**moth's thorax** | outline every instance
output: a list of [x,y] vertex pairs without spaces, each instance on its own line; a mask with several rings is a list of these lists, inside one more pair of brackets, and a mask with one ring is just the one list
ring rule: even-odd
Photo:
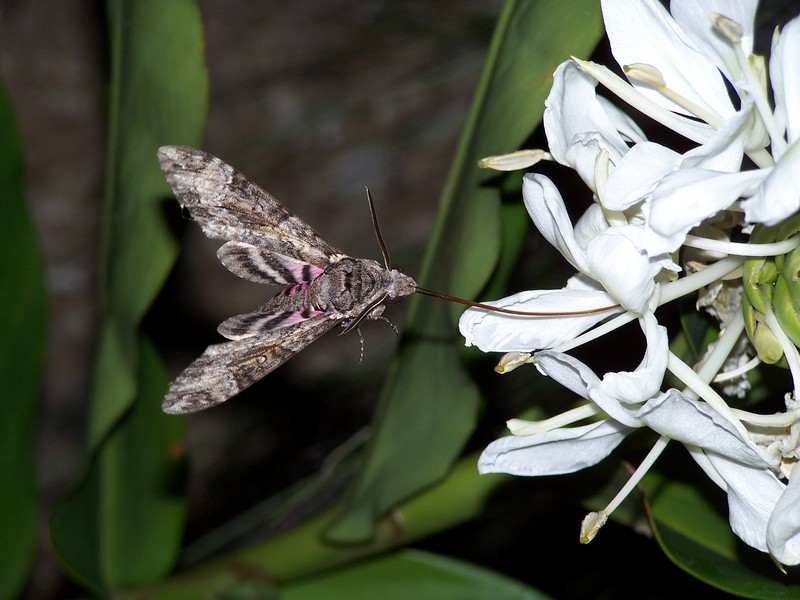
[[304,295],[307,302],[317,310],[326,310],[331,309],[344,314],[357,313],[374,301],[383,296],[394,298],[408,295],[414,292],[415,286],[413,279],[395,270],[387,270],[375,261],[366,259],[356,259],[345,257],[327,267],[322,274],[309,283]]

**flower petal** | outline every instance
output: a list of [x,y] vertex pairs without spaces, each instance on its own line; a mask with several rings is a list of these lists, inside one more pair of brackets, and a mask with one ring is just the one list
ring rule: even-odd
[[800,471],[793,473],[785,490],[776,503],[767,526],[767,546],[771,555],[782,564],[789,565],[795,565],[800,564],[800,475]]
[[641,239],[643,232],[641,227],[630,225],[609,228],[593,238],[587,247],[586,256],[590,274],[601,283],[611,296],[625,308],[639,315],[647,310],[658,290],[654,278],[662,270],[662,265],[641,252],[637,242]]
[[[617,130],[615,120],[619,119],[616,112],[611,116],[606,111],[607,104],[601,104],[596,97],[596,80],[581,70],[571,61],[566,61],[557,68],[554,75],[553,87],[545,103],[546,107],[543,119],[550,152],[554,159],[560,163],[574,168],[591,189],[595,189],[594,180],[595,162],[600,149],[606,150],[615,163],[627,150],[627,145]],[[636,127],[631,120],[625,120],[626,129]]]
[[[688,43],[680,27],[658,2],[651,0],[632,2],[625,0],[603,0],[602,5],[604,21],[614,57],[621,66],[642,63],[656,67],[660,72],[668,88],[708,111],[724,118],[734,111],[723,80],[713,62]],[[634,81],[633,85],[645,96],[669,110],[686,115],[690,114],[686,109],[668,98],[651,86]],[[711,23],[706,15],[705,22]]]
[[644,205],[643,210],[646,217],[645,229],[647,233],[643,246],[651,257],[676,251],[684,242],[689,231],[703,220],[728,207],[741,196],[749,196],[756,190],[758,185],[768,175],[768,170],[764,169],[732,173],[723,173],[694,168],[675,171],[667,175],[653,192],[651,201]]
[[[632,372],[607,372],[598,384],[589,387],[589,397],[604,409],[612,399],[619,403],[635,405],[647,401],[658,394],[666,371],[668,360],[668,341],[666,328],[659,325],[653,313],[647,313],[639,320],[647,340],[647,348],[641,364]],[[633,421],[641,424],[638,418],[633,417]]]
[[660,179],[673,170],[680,157],[678,153],[662,145],[650,142],[635,144],[630,150],[610,173],[601,198],[601,203],[606,209],[618,211],[626,210],[641,200],[652,191]]
[[549,178],[538,174],[526,174],[523,179],[522,193],[525,205],[536,227],[549,243],[561,252],[564,256],[577,270],[586,272],[586,261],[584,253],[578,244],[574,236],[573,227],[561,196],[558,190]]
[[750,171],[746,173],[760,173],[768,175],[757,188],[750,199],[742,202],[742,206],[745,210],[745,219],[751,223],[762,223],[768,225],[776,225],[796,213],[800,208],[800,140],[797,140],[783,155],[777,164],[771,170]]
[[597,389],[602,382],[593,371],[580,361],[564,353],[548,351],[543,351],[536,354],[534,363],[540,372],[552,378],[560,384],[583,398],[590,399],[613,419],[629,427],[640,427],[642,423],[634,415],[634,410],[620,403],[619,399],[607,394],[595,394],[593,398],[590,390]]
[[699,465],[708,473],[712,480],[725,482],[728,500],[730,525],[733,532],[748,545],[762,551],[767,551],[767,525],[778,501],[785,487],[769,469],[749,466],[712,452],[707,452],[697,449],[691,453]]
[[770,78],[774,94],[776,115],[787,125],[788,141],[794,142],[800,139],[800,113],[797,109],[800,104],[800,73],[797,68],[796,60],[800,53],[800,16],[791,21],[784,27],[772,52],[769,65]]
[[[507,352],[516,351],[525,352],[552,347],[570,340],[609,316],[613,311],[585,315],[563,316],[518,316],[488,311],[480,308],[468,308],[459,319],[459,328],[467,346],[475,345],[484,352]],[[485,304],[526,311],[548,313],[577,312],[615,305],[615,301],[604,292],[584,290],[533,290],[519,293],[503,299]]]
[[478,462],[479,473],[508,473],[513,475],[534,476],[563,474],[575,472],[598,463],[613,451],[631,430],[623,425],[610,419],[584,426],[571,428],[562,428],[531,436],[507,436],[492,442],[482,453]]
[[754,115],[754,104],[751,98],[747,98],[742,103],[741,109],[722,122],[711,138],[700,146],[687,152],[678,163],[678,168],[701,168],[732,173],[741,169],[744,150],[750,140]]
[[573,234],[577,244],[585,251],[591,239],[609,227],[601,206],[593,202],[587,209],[575,224]]
[[673,389],[671,389],[646,403],[636,415],[640,419],[649,427],[664,436],[708,451],[712,451],[742,464],[763,469],[771,466],[766,458],[750,440],[746,440],[734,426],[706,404],[692,399]]

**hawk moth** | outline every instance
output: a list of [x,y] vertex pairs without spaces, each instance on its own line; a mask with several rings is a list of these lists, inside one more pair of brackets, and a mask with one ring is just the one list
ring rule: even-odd
[[382,315],[386,302],[415,293],[417,287],[412,278],[390,267],[380,233],[376,230],[384,257],[384,266],[373,260],[352,258],[331,245],[313,229],[258,186],[225,162],[201,150],[180,146],[162,146],[157,153],[161,168],[177,199],[210,238],[226,240],[216,254],[224,266],[239,277],[259,283],[288,286],[253,312],[231,317],[218,326],[218,332],[230,341],[211,345],[172,382],[163,402],[163,411],[172,414],[192,413],[218,404],[237,394],[278,367],[336,325],[342,324],[348,332],[364,319],[377,319]]

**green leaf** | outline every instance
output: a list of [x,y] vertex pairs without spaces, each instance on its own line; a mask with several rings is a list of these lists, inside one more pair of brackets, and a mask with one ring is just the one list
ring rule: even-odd
[[405,600],[409,598],[435,598],[439,600],[541,600],[549,597],[511,579],[468,563],[420,551],[406,550],[375,559],[281,588],[282,600],[315,600],[321,598],[328,600],[371,600],[377,598],[384,600]]
[[[555,67],[571,55],[588,55],[602,34],[599,4],[594,0],[571,1],[568,6],[556,0],[506,2],[499,18],[484,68],[443,194],[441,206],[418,280],[422,285],[468,298],[473,297],[486,285],[500,258],[502,222],[498,189],[492,186],[493,173],[477,169],[476,163],[482,157],[516,150],[540,122]],[[331,539],[352,542],[370,538],[375,520],[401,500],[434,483],[448,471],[473,429],[481,396],[457,358],[456,321],[461,308],[427,298],[414,297],[411,302],[403,344],[382,393],[372,440],[364,466],[350,496],[348,511],[328,533]]]
[[164,414],[161,410],[161,403],[169,382],[168,375],[151,343],[142,336],[139,352],[138,395],[131,409],[105,440],[102,449],[95,454],[87,475],[73,494],[67,497],[54,513],[51,524],[55,546],[72,575],[97,592],[101,591],[103,585],[128,586],[154,580],[165,575],[177,559],[186,515],[186,506],[182,491],[182,482],[185,469],[182,442],[184,421]]
[[721,590],[744,597],[759,598],[794,598],[800,596],[800,584],[787,578],[766,555],[747,546],[737,538],[731,530],[727,517],[724,492],[704,481],[689,482],[666,478],[652,471],[643,482],[651,509],[651,524],[659,544],[667,556],[678,566],[694,577]]
[[55,509],[51,523],[52,543],[70,573],[97,592],[114,586],[139,584],[164,575],[173,565],[184,520],[184,507],[177,495],[179,463],[171,452],[180,436],[180,422],[160,412],[158,407],[168,379],[156,355],[139,333],[140,322],[161,287],[175,259],[177,247],[162,213],[169,191],[157,164],[156,148],[167,143],[196,145],[200,142],[207,109],[207,87],[200,16],[194,0],[108,0],[107,5],[109,29],[111,76],[109,112],[109,150],[106,181],[104,227],[101,251],[99,343],[91,391],[86,471],[71,494]]
[[[452,343],[447,340],[439,343],[409,344],[401,349],[399,359],[392,363],[380,409],[387,411],[376,416],[381,425],[379,442],[389,438],[393,443],[375,443],[371,449],[367,463],[361,472],[360,502],[354,502],[349,509],[325,535],[337,541],[358,541],[371,537],[376,518],[401,499],[408,497],[410,490],[417,490],[420,482],[434,482],[444,477],[460,452],[465,437],[474,428],[475,410],[469,411],[454,424],[461,427],[449,428],[451,404],[439,401],[440,395],[452,395],[466,402],[477,403],[477,390],[460,365],[458,355],[452,351]],[[432,398],[421,417],[417,402],[407,402],[409,398]],[[402,468],[398,468],[398,455],[410,458]],[[427,457],[419,456],[420,446],[428,453]],[[445,380],[436,376],[443,373],[449,374]],[[452,443],[457,434],[459,443]]]
[[31,566],[35,545],[38,509],[34,464],[34,426],[41,368],[43,360],[46,323],[46,296],[44,284],[44,268],[33,225],[27,212],[23,184],[23,151],[13,112],[4,88],[0,86],[0,220],[0,238],[2,242],[0,261],[0,310],[4,320],[0,333],[0,387],[2,398],[0,405],[0,471],[2,478],[0,489],[0,598],[14,598],[19,594]]
[[117,585],[132,585],[156,579],[166,574],[178,557],[186,513],[186,505],[183,491],[184,459],[183,444],[184,420],[171,417],[162,412],[161,403],[169,383],[169,377],[151,343],[142,337],[140,356],[139,394],[132,409],[114,430],[98,457],[98,469],[103,475],[104,522],[112,525],[101,530],[104,567],[109,581]]
[[263,582],[253,581],[249,581],[238,585],[228,591],[214,594],[208,596],[209,600],[279,600],[281,596],[275,587]]
[[128,408],[135,393],[136,353],[139,323],[166,279],[177,255],[177,245],[163,216],[162,201],[171,195],[158,165],[156,154],[158,147],[166,143],[196,145],[200,142],[207,111],[207,80],[203,58],[203,43],[200,16],[194,0],[181,0],[167,3],[156,0],[108,0],[107,5],[110,36],[112,75],[109,114],[109,149],[105,193],[106,201],[101,272],[101,316],[103,320],[98,361],[107,361],[96,370],[89,433],[89,448],[93,449]]

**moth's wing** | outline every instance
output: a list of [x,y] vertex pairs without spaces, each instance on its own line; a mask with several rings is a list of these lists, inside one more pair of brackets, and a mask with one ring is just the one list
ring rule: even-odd
[[164,412],[171,414],[182,414],[196,412],[223,402],[242,391],[281,365],[338,323],[341,319],[321,316],[316,318],[302,320],[288,327],[263,332],[259,335],[209,346],[202,355],[187,367],[171,384],[162,406]]
[[[277,301],[283,294],[279,294],[255,311],[230,317],[218,326],[217,331],[225,337],[231,340],[238,340],[262,336],[267,332],[288,328],[307,320],[316,320],[325,317],[335,321],[343,320],[344,316],[338,316],[316,310],[310,307],[301,307],[288,309],[281,307]],[[285,333],[290,336],[291,331]]]
[[324,272],[322,267],[304,262],[282,253],[262,248],[245,242],[235,241],[229,241],[218,249],[217,256],[224,266],[239,277],[258,283],[271,284],[285,284],[308,283]]
[[171,145],[159,147],[158,156],[162,170],[180,204],[187,208],[207,236],[217,239],[240,241],[292,258],[300,262],[324,268],[330,263],[333,256],[343,256],[342,252],[330,244],[312,228],[284,207],[273,197],[225,162],[203,151],[188,147]]

